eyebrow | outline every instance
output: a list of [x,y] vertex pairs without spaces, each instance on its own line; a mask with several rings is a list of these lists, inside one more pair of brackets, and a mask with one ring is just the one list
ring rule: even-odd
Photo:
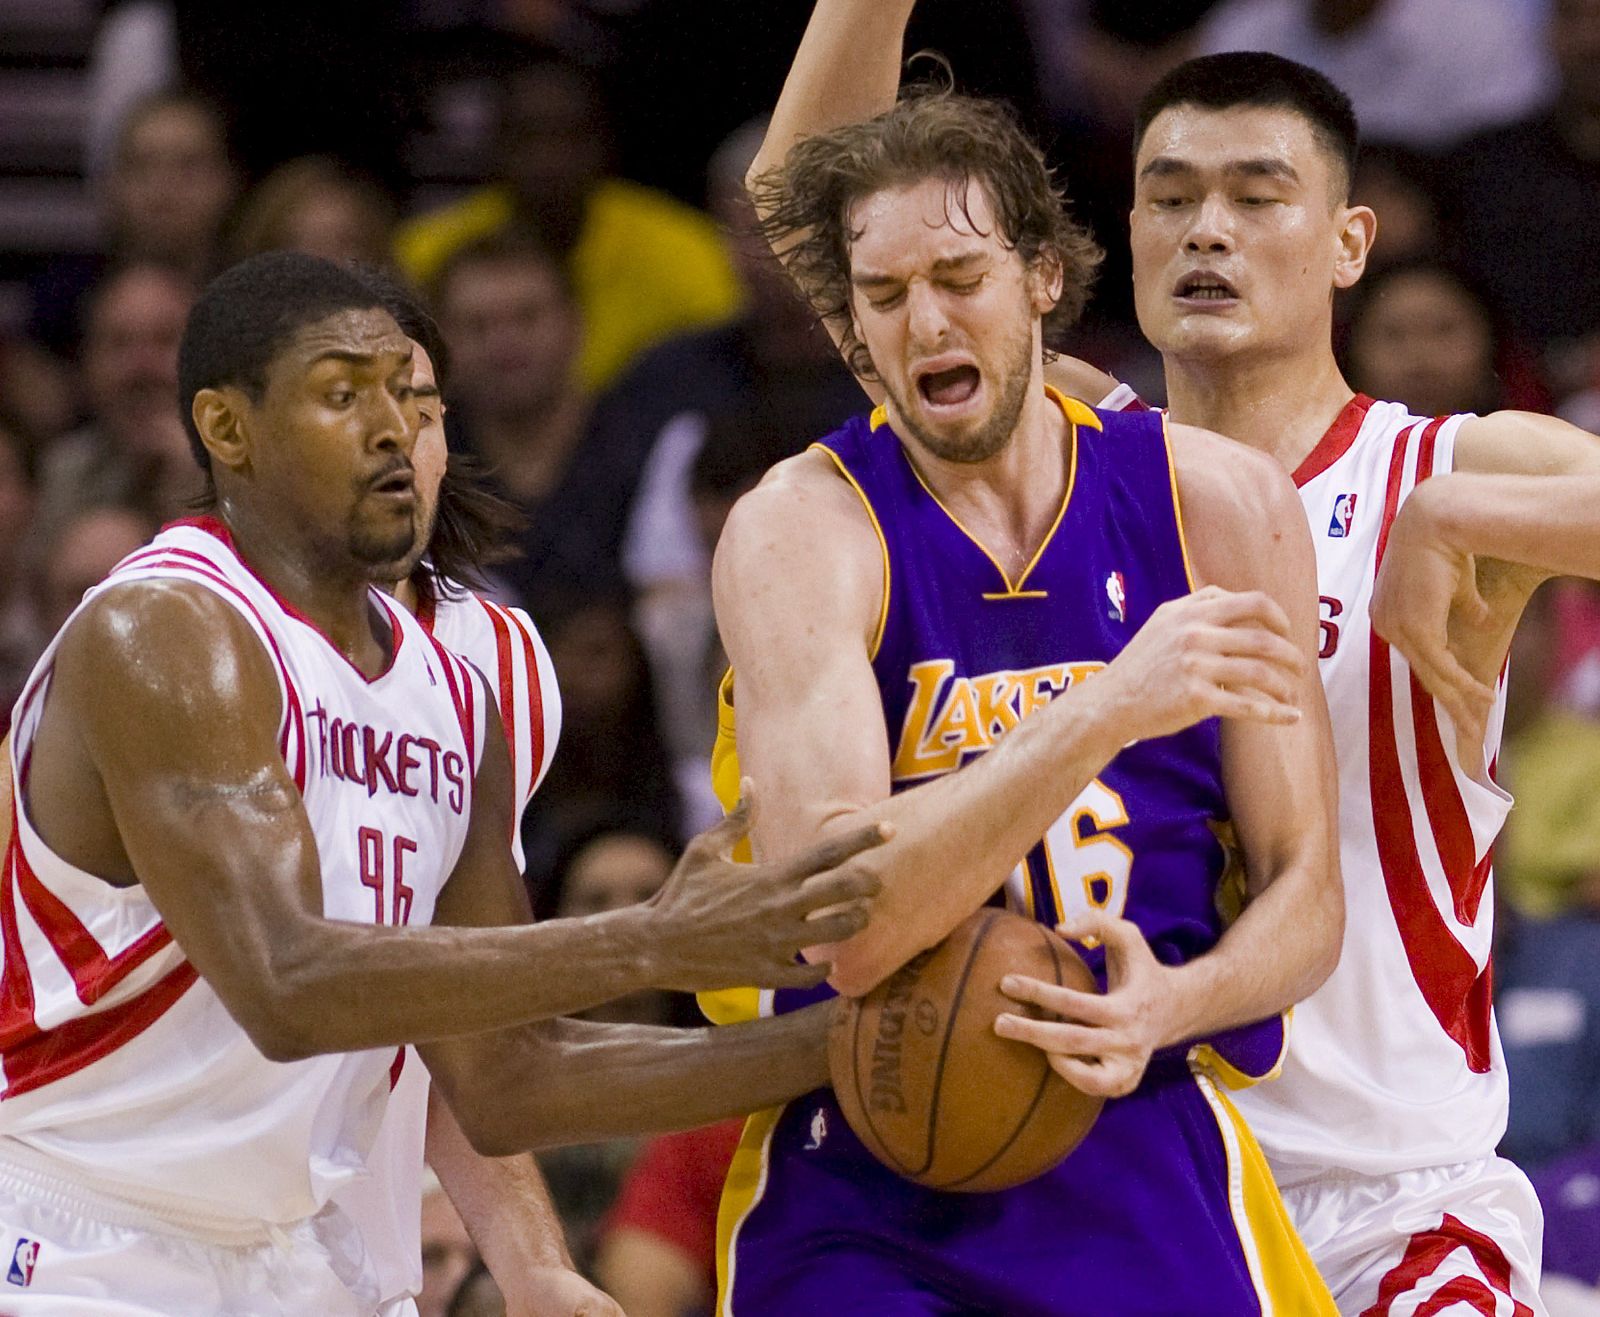
[[[985,260],[987,254],[980,251],[971,251],[960,255],[940,258],[933,262],[931,269],[934,274],[957,273]],[[870,272],[852,275],[851,283],[858,288],[876,287],[901,282],[895,276]]]
[[[1277,178],[1287,182],[1299,183],[1300,177],[1290,164],[1281,158],[1268,156],[1229,161],[1222,168],[1223,173],[1236,176]],[[1155,156],[1139,172],[1139,179],[1174,176],[1199,172],[1197,166],[1180,158],[1169,156]]]
[[416,386],[413,390],[414,396],[418,397],[431,398],[442,397],[441,389],[435,384]]
[[[365,353],[342,349],[329,348],[318,353],[310,361],[309,366],[314,366],[329,360],[338,361],[361,367],[370,367],[376,365],[383,353]],[[410,364],[414,355],[414,349],[408,349],[401,360],[400,365]]]

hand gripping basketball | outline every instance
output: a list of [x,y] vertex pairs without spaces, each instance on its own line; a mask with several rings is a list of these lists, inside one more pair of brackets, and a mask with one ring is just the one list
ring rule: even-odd
[[796,962],[801,949],[844,941],[864,928],[881,880],[859,856],[888,840],[893,828],[888,823],[873,823],[824,840],[794,856],[772,862],[744,863],[732,859],[733,848],[747,833],[753,804],[748,782],[740,806],[722,822],[695,838],[651,904],[654,969],[651,982],[682,991],[703,991],[729,987],[808,987],[824,981],[830,966]]

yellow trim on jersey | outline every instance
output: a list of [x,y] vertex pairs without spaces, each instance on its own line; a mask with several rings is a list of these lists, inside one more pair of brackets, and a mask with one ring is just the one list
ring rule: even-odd
[[717,1317],[731,1317],[731,1299],[734,1274],[734,1251],[740,1226],[759,1200],[765,1187],[770,1139],[784,1108],[778,1107],[754,1113],[748,1119],[728,1172],[719,1204],[716,1233]]
[[[718,728],[711,759],[711,776],[714,793],[726,812],[731,812],[738,803],[741,780],[736,744],[735,713],[732,700],[734,674],[731,667],[724,676],[718,688]],[[701,1011],[712,1023],[720,1025],[757,1019],[761,1013],[761,991],[754,987],[741,987],[698,993],[697,1000]],[[750,862],[753,857],[747,837],[735,846],[731,857],[740,862]]]
[[1172,445],[1168,425],[1168,418],[1164,409],[1157,412],[1161,419],[1163,438],[1167,459],[1172,500],[1181,555],[1190,592],[1196,589],[1196,579],[1186,535]]
[[1188,1052],[1187,1059],[1191,1067],[1200,1067],[1231,1091],[1237,1091],[1276,1079],[1280,1075],[1288,1053],[1288,1040],[1294,1011],[1292,1006],[1282,1014],[1282,1044],[1274,1063],[1266,1074],[1254,1077],[1238,1069],[1218,1053],[1212,1045],[1205,1043],[1196,1044]]
[[[913,462],[911,468],[918,482],[962,534],[990,560],[1005,586],[1003,591],[982,593],[983,600],[1049,597],[1045,591],[1025,591],[1024,585],[1051,543],[1070,503],[1076,477],[1078,453],[1077,430],[1080,424],[1099,431],[1104,428],[1092,408],[1045,385],[1045,393],[1061,410],[1068,423],[1071,454],[1066,488],[1055,519],[1032,558],[1014,584],[1005,569],[986,546],[972,533],[931,488]],[[871,429],[876,430],[888,424],[887,408],[880,403],[870,418]]]
[[1230,1206],[1244,1255],[1258,1296],[1263,1317],[1338,1317],[1337,1305],[1292,1225],[1256,1139],[1229,1099],[1204,1073],[1193,1076],[1217,1121],[1228,1161]]
[[878,540],[882,559],[883,585],[879,616],[869,649],[869,661],[875,659],[881,644],[888,620],[891,588],[890,555],[886,537],[872,504],[864,490],[836,452],[821,442],[816,442],[810,447],[825,454],[857,493],[868,516]]

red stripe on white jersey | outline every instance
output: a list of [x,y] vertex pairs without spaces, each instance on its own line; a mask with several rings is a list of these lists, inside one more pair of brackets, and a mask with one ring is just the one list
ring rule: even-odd
[[546,741],[544,698],[534,638],[527,627],[513,614],[508,615],[517,627],[521,641],[527,678],[529,731],[529,768],[524,803],[533,795],[545,757]]
[[1441,1313],[1452,1303],[1468,1303],[1477,1312],[1493,1317],[1497,1310],[1497,1294],[1511,1301],[1513,1317],[1533,1317],[1533,1308],[1517,1300],[1511,1289],[1512,1268],[1502,1247],[1490,1237],[1470,1227],[1447,1213],[1436,1228],[1412,1237],[1400,1262],[1381,1280],[1376,1301],[1359,1317],[1390,1317],[1397,1301],[1415,1292],[1442,1269],[1450,1257],[1464,1249],[1478,1275],[1462,1274],[1449,1278],[1412,1310],[1417,1317]]
[[443,669],[447,687],[453,702],[464,741],[466,761],[469,765],[476,765],[476,708],[473,669],[441,644],[430,632],[428,638],[433,647]]
[[144,1032],[172,1007],[200,978],[192,965],[184,960],[148,989],[128,1001],[99,1012],[74,1018],[49,1031],[36,1031],[6,1049],[0,1059],[5,1069],[6,1089],[0,1100],[15,1097],[74,1073],[104,1057]]
[[[1369,721],[1372,821],[1384,880],[1412,974],[1427,1005],[1446,1033],[1463,1049],[1470,1070],[1486,1073],[1491,1065],[1491,1017],[1488,1004],[1489,975],[1453,935],[1430,890],[1419,852],[1396,729],[1398,715],[1390,646],[1375,633],[1371,635]],[[1424,802],[1449,885],[1459,907],[1475,881],[1477,861],[1452,772],[1439,738],[1431,699],[1412,676],[1409,691],[1418,738],[1418,758]],[[1375,567],[1380,568],[1390,529],[1399,510],[1408,454],[1414,440],[1419,440],[1417,480],[1430,474],[1433,444],[1443,419],[1410,427],[1394,441]],[[1467,866],[1458,870],[1462,852],[1458,827],[1466,829]],[[1441,821],[1449,831],[1441,836]]]
[[[518,741],[513,653],[510,630],[512,624],[500,608],[486,599],[479,597],[479,602],[490,618],[495,640],[499,695],[499,708],[508,751],[511,756],[513,791],[521,780],[518,767],[521,748]],[[513,815],[511,828],[514,835],[520,824],[520,808]]]

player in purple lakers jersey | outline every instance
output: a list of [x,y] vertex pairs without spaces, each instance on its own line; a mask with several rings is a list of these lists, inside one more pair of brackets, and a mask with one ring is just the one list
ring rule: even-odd
[[[1280,1013],[1328,975],[1341,926],[1327,725],[1314,674],[1316,607],[1311,549],[1291,486],[1272,465],[1208,432],[1090,409],[1044,388],[1043,349],[1081,308],[1098,253],[1066,216],[1038,153],[1001,111],[956,97],[923,94],[864,124],[846,98],[816,96],[815,66],[847,66],[862,97],[897,82],[897,61],[863,61],[874,24],[903,22],[910,0],[822,0],[774,120],[755,188],[770,238],[883,405],[774,471],[731,517],[715,564],[718,620],[733,663],[715,767],[725,790],[743,767],[768,787],[753,837],[762,855],[783,854],[871,809],[896,827],[873,861],[884,885],[867,930],[826,953],[838,991],[863,992],[993,898],[1064,928],[1085,948],[1107,991],[1048,996],[1068,1023],[1051,1032],[1004,1015],[996,1028],[1044,1047],[1068,1082],[1112,1098],[1086,1142],[1052,1173],[1002,1194],[944,1195],[902,1181],[863,1151],[825,1088],[751,1121],[730,1176],[720,1225],[722,1314],[1171,1314],[1332,1313],[1332,1302],[1287,1224],[1259,1153],[1220,1087],[1270,1075],[1282,1051]],[[816,993],[719,995],[706,1003],[717,1018],[789,1010]],[[1235,833],[1243,885],[1227,881]],[[1020,999],[1045,995],[1025,981],[1008,987]]]

